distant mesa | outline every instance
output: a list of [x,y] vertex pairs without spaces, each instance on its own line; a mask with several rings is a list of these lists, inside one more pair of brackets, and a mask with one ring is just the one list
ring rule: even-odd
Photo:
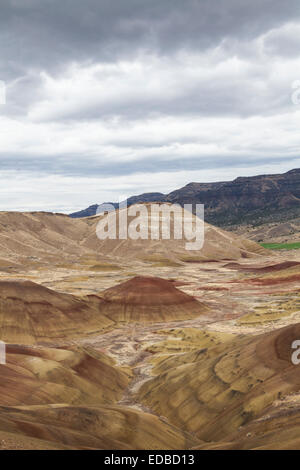
[[70,218],[80,218],[93,216],[97,214],[101,214],[103,211],[107,211],[108,206],[112,206],[116,209],[118,209],[120,205],[126,203],[128,207],[134,204],[138,204],[148,202],[167,202],[167,198],[164,194],[156,192],[147,193],[136,196],[133,196],[124,201],[121,201],[120,204],[112,202],[107,202],[100,204],[94,204],[90,206],[86,209],[70,214]]
[[119,322],[156,322],[178,320],[185,320],[196,317],[209,311],[208,307],[203,303],[198,302],[195,298],[177,289],[172,281],[167,280],[155,277],[137,276],[125,282],[106,290],[101,294],[101,298],[105,301],[105,312],[110,319]]
[[[180,205],[201,203],[205,205],[206,221],[214,225],[225,228],[251,224],[258,226],[263,223],[290,221],[299,217],[300,213],[300,169],[295,169],[282,174],[261,175],[249,177],[240,177],[230,181],[207,183],[192,182],[183,187],[168,194],[156,193],[146,193],[128,198],[127,202],[128,206],[136,203],[153,201],[175,203]],[[97,214],[98,204],[82,211],[71,214],[70,217],[84,217]]]

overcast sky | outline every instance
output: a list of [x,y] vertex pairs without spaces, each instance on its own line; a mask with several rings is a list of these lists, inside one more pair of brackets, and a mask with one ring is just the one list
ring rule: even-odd
[[0,104],[0,210],[52,210],[66,212],[84,208],[91,204],[123,198],[130,195],[153,191],[169,192],[192,181],[204,182],[233,179],[238,176],[283,172],[300,166],[300,0],[27,0],[0,0],[0,78],[6,84],[6,104]]

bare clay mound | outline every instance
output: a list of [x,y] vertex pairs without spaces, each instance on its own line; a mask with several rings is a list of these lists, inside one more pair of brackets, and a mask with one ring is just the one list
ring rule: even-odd
[[298,266],[300,265],[300,262],[294,261],[285,261],[283,262],[269,265],[265,266],[255,265],[242,265],[238,263],[227,263],[224,267],[232,269],[235,269],[239,271],[251,272],[260,274],[261,273],[270,273],[279,271]]
[[68,294],[59,293],[30,281],[0,281],[0,337],[1,341],[28,344],[42,343],[67,338],[71,338],[84,333],[100,332],[114,324],[105,315],[100,313],[98,308],[84,300]]
[[[266,423],[257,421],[273,403],[299,391],[300,383],[299,366],[294,365],[291,359],[292,351],[291,344],[300,337],[300,323],[288,327],[254,337],[239,336],[220,344],[203,349],[203,341],[199,339],[199,349],[185,354],[171,355],[160,364],[159,375],[143,384],[139,392],[139,398],[157,413],[167,417],[174,424],[187,431],[195,433],[196,437],[207,442],[219,441],[228,442],[227,437],[243,430],[243,426],[256,422],[256,433],[266,428]],[[288,426],[288,410],[286,415],[286,426]],[[291,438],[295,437],[295,432]]]
[[[110,239],[100,240],[96,234],[96,229],[103,215],[79,219],[73,219],[65,215],[41,212],[24,213],[10,212],[0,212],[0,271],[8,272],[33,267],[38,269],[43,266],[49,267],[67,265],[74,267],[82,258],[87,256],[95,259],[94,265],[101,259],[102,262],[114,259],[120,263],[135,260],[142,262],[164,265],[170,263],[199,262],[209,260],[236,260],[242,258],[255,258],[268,252],[255,242],[247,240],[208,224],[205,224],[205,239],[204,246],[199,250],[187,251],[185,246],[187,240],[161,239],[140,239],[136,240]],[[136,217],[128,215],[128,224],[133,221]],[[160,215],[159,224],[163,223],[164,217]],[[175,218],[171,214],[171,226]],[[150,206],[144,203],[145,208]],[[190,215],[193,219],[195,223],[195,217]],[[118,216],[121,211],[116,211]],[[150,221],[149,230],[152,226]]]
[[117,322],[157,322],[179,320],[185,320],[194,318],[208,311],[208,307],[203,303],[198,302],[195,298],[177,289],[172,281],[167,280],[155,277],[137,276],[127,281],[106,290],[101,294],[101,298],[105,301],[104,309],[109,318]]
[[190,296],[177,289],[172,282],[157,278],[137,277],[103,292],[103,296],[89,296],[84,299],[68,294],[59,293],[30,281],[0,281],[0,340],[7,342],[25,344],[50,344],[60,341],[68,340],[88,334],[97,334],[113,327],[116,322],[155,322],[194,318],[207,311],[207,307]]
[[99,449],[183,449],[200,444],[197,439],[152,415],[116,405],[122,396],[130,380],[130,371],[115,365],[112,359],[90,348],[58,349],[33,346],[7,345],[5,365],[0,365],[0,449],[50,449],[54,448]]
[[266,286],[272,286],[281,285],[289,283],[291,285],[295,282],[295,287],[299,287],[300,273],[300,263],[296,262],[285,262],[278,265],[274,265],[265,267],[265,269],[257,270],[253,273],[257,276],[242,280],[241,282],[246,283],[257,285]]
[[157,322],[177,320],[185,320],[196,317],[209,310],[207,306],[177,289],[172,282],[160,278],[136,277],[131,280],[104,291],[102,296],[88,296],[84,299],[69,294],[59,293],[30,281],[0,281],[0,340],[7,342],[25,344],[52,344],[58,341],[70,340],[86,335],[103,333],[104,330],[110,329],[120,322]]
[[[204,242],[202,248],[187,249],[186,245],[189,240],[184,235],[177,240],[174,236],[174,224],[175,216],[172,212],[169,219],[168,213],[163,213],[164,208],[171,205],[155,203],[156,204],[140,204],[135,216],[130,215],[135,206],[116,211],[116,223],[117,227],[115,239],[97,239],[96,232],[98,224],[108,219],[107,215],[99,215],[79,220],[84,222],[90,229],[89,234],[81,244],[86,248],[96,250],[104,255],[109,254],[119,260],[135,260],[158,264],[162,266],[167,265],[171,261],[177,263],[196,263],[214,260],[232,260],[256,258],[269,252],[256,243],[242,238],[207,223],[204,224]],[[136,216],[139,217],[139,223],[148,229],[148,239],[118,238],[120,220],[126,219],[128,226],[134,222]],[[163,225],[170,223],[170,239],[152,239],[151,233]],[[190,221],[195,230],[197,217],[187,211],[183,211],[186,219]],[[151,219],[151,206],[157,207],[159,217]],[[148,210],[145,215],[141,214],[143,208]]]
[[120,368],[115,366],[114,362],[104,354],[84,348],[64,349],[48,348],[32,346],[6,344],[6,365],[0,365],[0,406],[17,406],[22,405],[27,406],[60,403],[76,405],[103,404],[112,404],[121,397],[122,392],[129,382],[129,376]]
[[187,449],[200,444],[197,439],[167,423],[158,417],[122,406],[104,406],[98,405],[86,406],[77,406],[57,404],[51,406],[13,407],[0,407],[0,438],[9,443],[9,449],[23,448],[48,449],[56,448],[61,449],[129,450]]

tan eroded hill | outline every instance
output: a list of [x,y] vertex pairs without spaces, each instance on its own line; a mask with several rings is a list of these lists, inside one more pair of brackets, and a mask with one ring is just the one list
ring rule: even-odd
[[299,428],[300,424],[300,400],[299,394],[292,394],[284,398],[277,400],[260,415],[250,423],[244,426],[236,432],[227,436],[225,440],[218,442],[197,446],[196,449],[215,450],[298,450],[300,446]]
[[235,231],[236,234],[240,236],[257,242],[274,243],[285,243],[298,242],[300,239],[300,217],[288,221],[268,223],[261,223],[261,225],[242,225],[235,227],[230,228]]
[[91,349],[76,348],[72,350],[12,345],[7,345],[6,364],[0,366],[0,448],[22,449],[83,448],[108,449],[184,449],[200,443],[197,439],[151,415],[114,404],[122,397],[131,377],[130,369],[117,367],[110,358]]
[[200,444],[196,438],[167,423],[155,416],[128,408],[119,406],[82,406],[52,405],[53,406],[11,407],[0,407],[0,438],[4,430],[3,440],[15,442],[15,447],[12,443],[9,448],[17,448],[20,444],[25,448],[52,448],[98,449],[105,450],[138,450],[142,449],[151,450],[172,449],[176,450],[187,449]]
[[223,345],[212,333],[207,332],[208,340],[204,341],[199,338],[198,350],[184,354],[171,356],[159,365],[159,375],[142,385],[138,397],[159,414],[165,416],[174,424],[197,435],[201,440],[210,441],[225,440],[229,434],[234,433],[240,427],[258,417],[274,400],[299,390],[300,382],[299,368],[292,363],[291,356],[293,351],[291,347],[293,341],[300,338],[300,323],[254,337],[237,337],[231,340],[227,338]]
[[46,342],[75,337],[79,335],[98,332],[113,325],[112,321],[94,305],[83,299],[78,298],[72,295],[59,293],[29,281],[0,281],[0,340],[7,342],[13,342],[23,344],[30,344]]
[[102,332],[113,327],[120,322],[158,322],[194,318],[208,311],[208,307],[176,288],[173,282],[159,278],[143,277],[136,277],[103,292],[101,296],[91,295],[84,298],[79,298],[69,294],[59,293],[30,281],[0,281],[0,340],[7,342],[25,344],[51,344]]
[[[35,268],[39,269],[45,265],[52,268],[56,266],[67,266],[75,269],[100,268],[104,270],[115,269],[124,262],[128,264],[133,259],[158,266],[167,266],[190,261],[221,260],[225,259],[234,260],[241,258],[251,258],[266,253],[264,249],[253,241],[249,241],[211,225],[205,223],[205,241],[202,249],[193,251],[186,250],[186,240],[161,240],[151,240],[150,233],[151,226],[149,222],[149,240],[118,240],[100,240],[95,233],[99,222],[104,216],[97,216],[80,219],[73,219],[65,215],[40,212],[25,213],[13,212],[0,212],[0,271],[5,272],[17,272],[21,269]],[[160,214],[159,219],[152,224],[162,224],[167,219]],[[128,215],[128,226],[134,218]],[[195,217],[187,213],[194,223]],[[174,218],[171,213],[171,230]],[[148,204],[143,205],[149,209]],[[160,208],[159,204],[155,205]]]
[[[198,250],[187,250],[186,245],[188,240],[185,236],[181,239],[175,239],[174,234],[174,213],[170,214],[170,239],[158,240],[151,239],[152,232],[168,223],[168,216],[159,212],[156,218],[151,219],[151,204],[144,204],[141,206],[147,208],[147,215],[141,215],[137,210],[137,215],[133,216],[129,215],[128,211],[136,207],[131,205],[130,209],[122,209],[116,211],[117,234],[116,239],[111,239],[99,240],[95,235],[97,227],[100,221],[108,217],[107,215],[102,215],[81,219],[93,228],[90,235],[83,244],[86,247],[98,250],[104,254],[109,254],[119,259],[134,259],[147,262],[158,263],[167,265],[170,260],[174,262],[193,262],[209,260],[237,259],[242,258],[250,258],[267,253],[267,251],[259,245],[254,242],[241,238],[234,234],[230,233],[206,223],[204,226],[204,244],[202,248]],[[146,227],[145,232],[148,232],[147,239],[141,239],[133,240],[129,238],[124,240],[118,238],[119,230],[119,221],[125,219],[126,216],[128,227],[138,216],[142,226]],[[190,221],[195,230],[196,217],[185,210],[182,214]],[[155,206],[160,209],[164,206],[156,202]]]
[[87,225],[79,219],[77,224],[67,216],[60,214],[56,214],[41,212],[26,213],[16,212],[0,212],[0,256],[1,258],[0,267],[5,268],[8,266],[45,263],[56,263],[61,262],[65,259],[71,260],[76,259],[90,251],[87,248],[81,247],[81,242],[84,238],[87,230]]
[[113,361],[106,356],[93,350],[83,349],[72,350],[25,346],[8,344],[6,348],[6,365],[0,365],[0,404],[5,406],[34,405],[57,403],[80,404],[112,404],[121,397],[123,391],[128,384],[129,378],[128,372],[116,367]]

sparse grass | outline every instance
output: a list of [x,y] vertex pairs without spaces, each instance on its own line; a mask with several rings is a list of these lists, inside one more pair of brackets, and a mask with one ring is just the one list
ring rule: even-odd
[[203,258],[198,256],[184,255],[182,254],[180,257],[180,261],[193,263],[205,262],[205,258],[204,260]]
[[268,305],[256,307],[254,311],[238,319],[237,324],[260,324],[277,321],[299,311],[300,305],[300,295],[294,295],[290,298],[286,297],[279,301],[274,302]]
[[[158,354],[160,356],[156,356],[152,359],[153,364],[160,364],[161,361],[166,359],[166,355],[170,357],[169,355],[180,354],[195,351],[203,350],[206,348],[212,348],[223,344],[227,341],[234,339],[234,335],[226,333],[213,332],[191,328],[180,329],[176,328],[174,329],[157,331],[158,334],[167,336],[166,340],[152,344],[147,347],[147,351]],[[175,358],[174,361],[179,360]]]
[[261,246],[267,249],[274,250],[289,250],[300,249],[300,242],[296,242],[292,243],[261,243]]
[[91,266],[87,269],[94,271],[113,271],[119,270],[123,269],[119,266],[111,264],[96,264],[98,265]]
[[178,267],[182,266],[180,264],[175,262],[176,261],[168,260],[164,260],[166,261],[157,262],[159,263],[155,263],[151,266],[156,267]]

